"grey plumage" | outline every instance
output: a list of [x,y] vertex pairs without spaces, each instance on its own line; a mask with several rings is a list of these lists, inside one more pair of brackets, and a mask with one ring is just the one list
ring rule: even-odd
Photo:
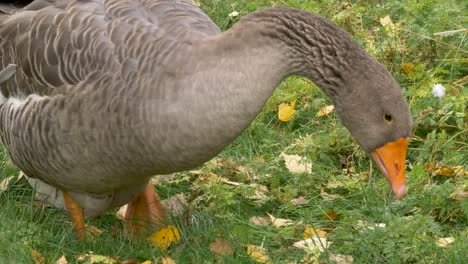
[[[9,14],[0,15],[0,70],[12,63],[18,65],[15,74],[0,85],[1,93],[8,99],[0,108],[0,137],[13,162],[29,176],[68,192],[83,207],[88,216],[100,214],[108,208],[126,203],[142,190],[152,175],[169,173],[192,168],[212,158],[237,137],[253,120],[280,81],[294,73],[313,79],[333,101],[344,123],[367,153],[387,142],[410,135],[411,121],[407,105],[396,83],[383,66],[370,57],[345,31],[322,17],[290,8],[276,8],[260,10],[244,17],[227,32],[221,33],[206,15],[189,0],[74,0],[54,1],[36,0],[30,5]],[[395,117],[395,122],[389,126],[382,117],[386,113]]]

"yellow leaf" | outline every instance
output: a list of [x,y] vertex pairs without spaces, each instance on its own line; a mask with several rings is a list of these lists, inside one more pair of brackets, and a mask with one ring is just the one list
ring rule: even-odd
[[254,245],[248,244],[247,247],[247,253],[254,261],[262,263],[268,263],[268,264],[272,263],[272,262],[268,256],[265,249],[262,247],[261,247]]
[[304,240],[298,241],[293,244],[293,246],[300,249],[304,249],[306,251],[313,251],[318,250],[319,252],[323,252],[333,243],[329,242],[328,242],[326,238],[322,238],[314,235],[309,238]]
[[412,71],[413,73],[414,67],[415,67],[413,63],[409,62],[405,62],[402,66],[401,69],[403,72],[403,73],[407,75],[411,73]]
[[309,238],[314,235],[318,237],[326,237],[327,233],[327,232],[322,229],[316,228],[318,229],[315,229],[309,226],[307,226],[305,230],[303,235],[304,239],[305,240]]
[[272,215],[268,213],[267,213],[270,218],[270,220],[273,226],[277,228],[287,226],[289,226],[293,224],[293,221],[289,219],[277,218]]
[[428,163],[424,165],[424,167],[425,171],[429,173],[433,176],[448,176],[446,177],[452,176],[456,176],[461,177],[468,173],[465,171],[463,166],[451,166],[453,167],[446,166],[436,163]]
[[176,264],[175,260],[169,257],[166,256],[161,259],[161,264]]
[[386,16],[380,19],[380,22],[385,29],[385,30],[388,34],[390,36],[394,34],[396,30],[396,28],[389,15]]
[[178,242],[180,239],[180,235],[179,230],[175,227],[170,225],[165,228],[158,231],[148,238],[149,241],[153,242],[154,245],[158,247],[163,251],[165,250],[171,245]]
[[329,106],[325,106],[319,109],[320,110],[316,113],[316,117],[319,117],[324,116],[330,114],[334,109],[334,105],[327,105]]
[[43,264],[45,263],[45,259],[43,255],[38,251],[36,250],[32,250],[31,253],[32,257],[36,264]]
[[287,122],[291,120],[297,110],[294,109],[296,104],[296,100],[294,100],[289,104],[285,103],[281,103],[278,108],[278,119],[283,122]]
[[151,264],[153,263],[149,260],[147,260],[141,263],[142,264]]
[[329,210],[325,213],[323,217],[324,219],[335,220],[337,219],[338,215],[336,211],[332,209]]

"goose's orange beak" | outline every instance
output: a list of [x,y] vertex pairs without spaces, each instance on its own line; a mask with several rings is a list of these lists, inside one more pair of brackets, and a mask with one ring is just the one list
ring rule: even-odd
[[409,143],[408,139],[401,138],[397,140],[386,144],[372,152],[371,151],[371,155],[378,167],[389,183],[396,198],[398,199],[402,199],[406,193],[405,178],[405,165],[407,148]]

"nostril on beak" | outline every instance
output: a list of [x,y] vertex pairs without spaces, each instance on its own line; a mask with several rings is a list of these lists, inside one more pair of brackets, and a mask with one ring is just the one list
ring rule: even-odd
[[400,173],[400,169],[397,161],[394,162],[394,167],[396,174],[399,174]]

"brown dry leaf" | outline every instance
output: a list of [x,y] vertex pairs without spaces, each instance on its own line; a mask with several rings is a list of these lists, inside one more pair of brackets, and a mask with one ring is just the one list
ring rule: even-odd
[[413,63],[409,62],[405,62],[402,66],[401,68],[402,72],[406,75],[411,74],[409,73],[413,72],[414,68],[415,67]]
[[173,196],[167,199],[162,201],[162,204],[166,210],[166,212],[170,213],[172,215],[179,215],[184,212],[185,208],[189,207],[188,206],[186,199],[184,195],[185,194],[180,193]]
[[334,105],[329,105],[327,106],[321,107],[317,113],[316,112],[316,117],[320,117],[330,114],[334,109]]
[[77,258],[78,261],[82,262],[86,262],[86,264],[117,264],[118,262],[118,257],[112,257],[100,255],[98,255],[90,253],[86,253],[86,254],[79,255]]
[[262,163],[266,161],[265,160],[262,156],[257,156],[256,158],[255,156],[254,162]]
[[453,237],[447,237],[445,238],[440,238],[436,241],[436,245],[439,247],[446,247],[455,241],[455,238]]
[[45,264],[45,258],[40,252],[36,250],[32,250],[31,253],[33,259],[36,264]]
[[306,251],[311,251],[318,250],[319,252],[323,252],[326,250],[325,249],[329,248],[332,243],[328,242],[326,238],[320,237],[314,235],[309,238],[304,240],[298,241],[293,244],[293,246],[300,249],[304,249]]
[[268,213],[267,213],[270,218],[270,221],[273,226],[277,228],[293,225],[293,221],[289,219],[277,218],[272,215]]
[[147,239],[152,242],[153,242],[154,245],[158,247],[163,251],[164,251],[170,246],[180,241],[180,233],[179,231],[176,227],[169,225],[165,228],[161,229],[153,234],[152,236]]
[[68,262],[65,256],[63,254],[56,262],[56,264],[68,264]]
[[311,173],[312,171],[312,163],[304,158],[297,155],[288,155],[283,152],[279,155],[284,159],[287,169],[292,173]]
[[260,226],[266,226],[270,224],[270,220],[267,218],[259,216],[252,216],[254,217],[250,217],[249,222],[252,224]]
[[272,263],[271,259],[268,256],[265,248],[258,246],[250,244],[246,245],[247,249],[247,253],[254,261],[262,263],[268,263],[268,264]]
[[337,264],[352,264],[354,260],[353,257],[354,256],[348,255],[337,254],[329,253],[328,256],[329,256],[329,260],[334,262]]
[[278,119],[283,122],[287,122],[291,120],[295,113],[296,112],[295,107],[297,100],[293,100],[290,104],[285,103],[281,103],[278,108]]
[[176,264],[176,261],[173,259],[167,256],[163,256],[165,257],[162,257],[161,262],[161,264]]
[[308,203],[308,200],[306,199],[302,196],[299,197],[292,200],[291,199],[291,203],[297,206],[304,205]]
[[15,178],[15,176],[10,176],[4,179],[0,182],[0,193],[6,190],[8,186],[11,181],[11,180]]
[[337,219],[338,215],[336,211],[332,209],[329,210],[325,213],[323,217],[324,219],[335,220]]
[[322,229],[318,228],[315,228],[315,229],[309,226],[308,225],[304,231],[303,235],[304,239],[305,240],[311,237],[312,236],[316,236],[321,238],[326,237],[327,233],[327,232]]
[[149,260],[147,260],[141,263],[142,264],[151,264],[153,263]]
[[468,191],[459,191],[455,194],[454,199],[459,200],[468,198]]
[[209,245],[210,250],[214,252],[216,257],[223,256],[232,256],[234,252],[234,249],[232,245],[227,241],[223,239],[217,239],[217,240]]
[[95,226],[86,224],[85,227],[86,237],[89,238],[94,239],[100,236],[103,232],[103,231],[96,227]]
[[451,166],[453,167],[446,166],[436,163],[428,163],[424,165],[424,167],[425,171],[429,173],[433,176],[448,176],[446,177],[452,176],[456,176],[461,177],[465,175],[468,175],[468,172],[464,170],[463,166]]

